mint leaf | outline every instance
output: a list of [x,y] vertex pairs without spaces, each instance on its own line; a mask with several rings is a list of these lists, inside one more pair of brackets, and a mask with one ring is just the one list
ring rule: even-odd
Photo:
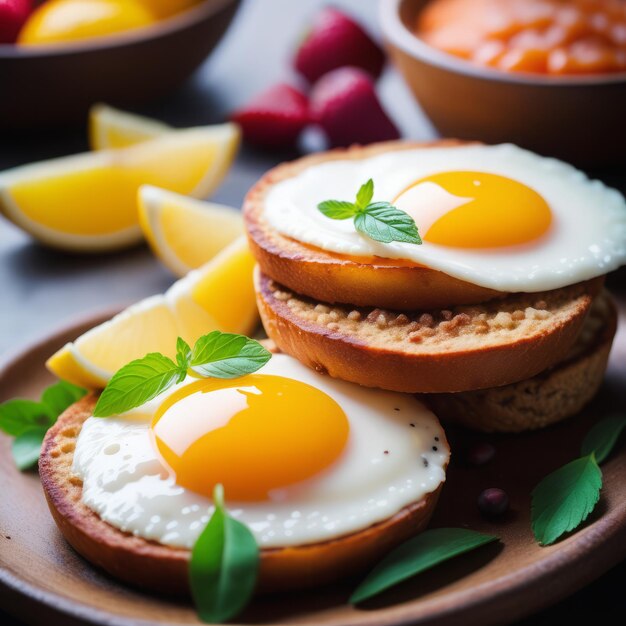
[[229,516],[224,506],[222,485],[217,485],[214,494],[215,511],[193,547],[190,563],[189,575],[192,594],[199,617],[206,623],[220,623],[230,619],[240,612],[251,599],[256,585],[259,563],[259,550],[254,537],[247,527]]
[[495,536],[483,534],[470,530],[458,528],[440,528],[426,531],[409,540],[398,547],[385,557],[369,574],[353,593],[349,599],[352,604],[360,603],[410,578],[447,560],[499,539]]
[[180,337],[178,336],[176,348],[177,352],[176,357],[176,361],[180,370],[179,376],[177,382],[182,382],[186,376],[190,364],[192,351],[189,345]]
[[12,444],[12,455],[17,468],[21,471],[34,467],[38,461],[42,443],[48,427],[34,427],[23,432],[15,438]]
[[356,203],[359,209],[365,209],[370,203],[373,197],[374,189],[374,184],[372,179],[370,178],[367,182],[362,185],[357,193]]
[[347,219],[353,217],[357,212],[357,208],[353,203],[345,201],[329,200],[318,204],[317,207],[325,216],[332,219],[341,220]]
[[596,423],[589,432],[583,442],[582,447],[582,454],[587,455],[594,453],[597,463],[600,464],[609,456],[621,433],[626,426],[626,415],[622,414],[616,414],[607,417]]
[[191,369],[202,376],[226,379],[239,377],[256,371],[271,359],[271,353],[258,342],[241,335],[214,331],[198,339],[193,349],[191,360]]
[[50,426],[55,421],[56,415],[52,413],[49,407],[41,402],[24,399],[15,399],[4,402],[0,406],[0,430],[10,436],[16,437],[28,430],[37,426]]
[[361,212],[355,216],[355,227],[360,233],[370,238],[383,243],[389,243],[393,241],[418,244],[422,242],[413,218],[406,213],[396,208],[387,202],[378,202],[369,205]]
[[602,484],[602,473],[596,461],[595,457],[592,453],[573,461],[551,473],[536,486],[532,493],[532,527],[535,537],[540,544],[547,545],[554,543],[560,536],[576,528],[588,517],[598,501]]
[[103,391],[94,410],[94,417],[105,417],[119,414],[141,405],[155,397],[175,384],[179,378],[180,368],[170,359],[159,353],[150,353],[144,357],[133,361],[121,368],[111,379]]
[[42,402],[48,406],[55,418],[65,411],[68,407],[81,398],[88,392],[82,388],[65,381],[60,381],[48,387],[43,393],[41,398]]

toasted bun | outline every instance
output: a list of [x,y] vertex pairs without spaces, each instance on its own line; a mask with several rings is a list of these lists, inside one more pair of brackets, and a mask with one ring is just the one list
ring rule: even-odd
[[505,298],[474,306],[459,306],[439,311],[399,313],[376,309],[329,305],[292,293],[256,269],[255,278],[258,305],[266,332],[279,348],[310,367],[335,377],[367,386],[403,392],[437,393],[473,390],[505,385],[532,377],[564,358],[578,335],[593,299],[601,288],[602,278],[556,290],[534,294],[512,294]]
[[273,279],[291,289],[314,299],[329,303],[348,303],[360,306],[377,306],[390,309],[405,310],[440,308],[453,305],[481,302],[500,296],[501,292],[475,285],[422,266],[394,259],[349,257],[335,254],[302,244],[275,231],[267,222],[264,216],[265,197],[274,184],[296,175],[305,169],[322,162],[343,159],[362,159],[388,151],[435,146],[455,146],[462,142],[447,140],[427,144],[411,142],[386,142],[364,147],[357,146],[308,156],[272,169],[251,188],[244,201],[244,217],[251,249],[263,272]]
[[433,394],[423,397],[440,419],[456,422],[470,428],[487,432],[517,432],[541,428],[576,414],[591,400],[598,390],[603,380],[611,347],[617,326],[617,311],[606,291],[594,301],[589,315],[575,344],[565,360],[532,378],[503,387],[452,394]]
[[[170,547],[123,532],[105,522],[82,502],[82,483],[72,472],[74,449],[83,423],[92,413],[97,397],[90,394],[70,407],[49,431],[44,441],[39,466],[44,491],[53,517],[63,536],[76,551],[89,561],[115,577],[131,585],[156,592],[177,595],[189,595],[188,566],[190,550]],[[367,570],[392,549],[426,527],[434,509],[441,486],[418,502],[406,507],[392,517],[358,532],[323,542],[294,547],[261,550],[261,558],[258,591],[262,592],[321,586]]]

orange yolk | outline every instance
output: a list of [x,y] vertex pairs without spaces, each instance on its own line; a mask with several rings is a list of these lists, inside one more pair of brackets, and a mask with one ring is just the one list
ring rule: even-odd
[[[530,242],[544,235],[551,225],[552,217],[548,204],[536,191],[517,181],[495,174],[467,171],[454,171],[435,174],[416,181],[395,198],[395,204],[414,218],[424,241],[441,245],[464,248],[485,248],[517,245]],[[420,195],[420,190],[426,190],[425,183],[436,185],[435,194]],[[445,206],[438,206],[437,197],[445,197]]]
[[257,501],[266,499],[270,491],[309,479],[326,469],[340,456],[346,445],[349,432],[349,423],[341,407],[328,395],[316,388],[296,380],[272,375],[253,374],[233,380],[207,379],[192,383],[176,392],[163,403],[153,419],[152,432],[157,449],[165,463],[175,475],[177,485],[210,497],[216,484],[223,484],[226,495],[232,501]]

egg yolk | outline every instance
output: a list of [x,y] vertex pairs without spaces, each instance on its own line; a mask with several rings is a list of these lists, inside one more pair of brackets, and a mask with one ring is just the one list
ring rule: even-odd
[[270,491],[298,483],[319,474],[339,458],[347,443],[349,428],[347,417],[335,400],[320,390],[303,382],[279,376],[254,374],[231,380],[207,379],[192,383],[171,395],[155,414],[151,428],[157,450],[165,463],[175,475],[176,483],[185,488],[210,497],[216,484],[222,483],[230,501],[257,501],[267,499]]
[[510,246],[528,243],[544,235],[551,225],[552,215],[549,206],[542,196],[528,186],[509,178],[491,173],[468,171],[453,171],[435,174],[416,181],[395,198],[394,203],[413,217],[418,227],[423,240],[431,243],[462,248],[484,248]]

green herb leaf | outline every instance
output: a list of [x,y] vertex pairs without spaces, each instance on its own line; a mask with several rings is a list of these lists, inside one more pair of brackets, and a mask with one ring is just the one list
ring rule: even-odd
[[370,178],[367,182],[362,185],[357,193],[356,203],[359,209],[365,209],[370,203],[373,197],[374,189],[374,184],[372,179]]
[[4,402],[0,406],[0,429],[8,435],[16,437],[30,429],[37,426],[49,426],[54,422],[56,415],[53,414],[48,406],[40,402],[24,399],[15,399]]
[[182,382],[186,376],[191,360],[191,356],[192,352],[190,346],[180,337],[178,336],[176,348],[177,352],[176,357],[176,361],[180,370],[179,376],[177,382]]
[[258,342],[245,336],[215,331],[198,339],[193,349],[191,360],[191,369],[202,376],[226,379],[242,376],[256,371],[266,363],[271,357],[271,353]]
[[622,414],[616,414],[607,417],[596,423],[589,432],[583,442],[582,447],[582,454],[587,455],[594,453],[597,463],[600,464],[609,456],[621,433],[626,426],[626,415]]
[[21,471],[34,467],[38,461],[42,443],[48,427],[35,427],[23,432],[15,438],[12,444],[12,455],[17,468]]
[[65,411],[68,407],[88,393],[87,390],[65,381],[59,381],[49,387],[42,393],[42,402],[48,406],[55,418]]
[[180,369],[172,360],[159,353],[150,353],[144,357],[133,361],[121,368],[111,379],[103,391],[94,410],[94,417],[105,417],[119,414],[141,405],[155,397],[176,383],[179,377]]
[[353,203],[345,201],[329,200],[319,203],[317,206],[320,211],[327,217],[338,220],[344,220],[353,217],[357,212],[357,208]]
[[243,609],[252,597],[256,583],[259,563],[259,550],[253,535],[247,527],[229,516],[224,507],[222,485],[215,487],[214,498],[215,511],[194,546],[190,563],[190,581],[192,593],[199,617],[207,623],[220,623],[233,617]]
[[554,543],[560,536],[574,529],[586,519],[598,502],[602,483],[602,473],[596,461],[595,457],[592,453],[573,461],[551,473],[536,486],[532,493],[532,527],[535,537],[540,544],[547,545]]
[[418,574],[454,557],[470,551],[481,546],[498,540],[498,537],[460,528],[440,528],[426,531],[402,544],[385,557],[369,574],[353,593],[349,600],[353,604],[360,603]]
[[357,231],[366,236],[379,242],[388,243],[394,241],[418,244],[422,242],[413,218],[406,213],[396,208],[387,202],[378,202],[369,205],[360,213],[356,215],[354,221]]

